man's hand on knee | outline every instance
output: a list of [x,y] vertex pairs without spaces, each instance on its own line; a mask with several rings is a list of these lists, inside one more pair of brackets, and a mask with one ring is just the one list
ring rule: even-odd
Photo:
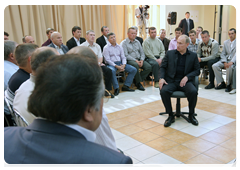
[[164,79],[160,79],[159,84],[159,86],[160,90],[161,90],[164,84],[168,84]]
[[188,81],[188,77],[186,76],[181,80],[180,84],[180,88],[181,87],[185,86],[187,81]]

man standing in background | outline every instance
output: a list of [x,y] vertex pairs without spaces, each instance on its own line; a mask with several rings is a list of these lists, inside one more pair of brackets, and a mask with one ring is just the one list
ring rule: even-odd
[[190,17],[190,13],[188,12],[186,12],[185,15],[186,18],[182,19],[180,22],[178,27],[182,28],[182,34],[184,34],[188,36],[188,32],[192,29],[194,28],[194,22],[193,20],[188,17]]

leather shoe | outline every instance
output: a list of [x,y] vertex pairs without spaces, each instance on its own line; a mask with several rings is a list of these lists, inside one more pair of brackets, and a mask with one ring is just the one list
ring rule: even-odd
[[130,91],[131,92],[136,91],[134,89],[130,89],[128,86],[124,85],[122,88],[122,91]]
[[209,83],[205,88],[206,89],[211,89],[215,87],[214,84]]
[[226,88],[226,85],[224,81],[222,82],[221,83],[221,84],[214,88],[217,90],[223,89]]
[[119,88],[118,88],[114,90],[114,96],[117,96],[119,93]]
[[146,91],[145,90],[141,83],[139,82],[137,85],[137,89],[142,91]]
[[229,92],[233,89],[231,89],[231,85],[227,85],[226,90],[225,88],[225,92]]
[[197,119],[195,118],[193,114],[191,115],[189,115],[188,118],[192,124],[197,126],[199,124]]
[[175,116],[171,115],[173,116],[169,116],[166,120],[164,124],[164,127],[169,127],[171,124],[172,123],[176,122],[175,121]]

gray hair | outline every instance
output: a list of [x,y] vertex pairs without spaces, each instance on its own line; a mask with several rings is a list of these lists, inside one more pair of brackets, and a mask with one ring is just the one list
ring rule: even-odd
[[14,53],[14,51],[16,48],[17,43],[15,41],[5,40],[4,43],[4,60],[8,60],[9,59],[9,55],[12,53]]
[[95,33],[94,32],[93,30],[89,30],[86,32],[86,36],[87,35],[91,32]]
[[132,28],[136,29],[138,32],[138,27],[136,26],[132,26]]
[[32,55],[32,53],[36,50],[34,49],[38,48],[38,45],[29,43],[24,43],[26,44],[21,44],[17,46],[14,53],[15,55],[16,60],[19,66],[22,67],[26,66],[27,64],[28,57]]
[[51,35],[51,40],[55,34],[60,32],[54,31]]
[[183,36],[185,38],[185,42],[186,44],[191,42],[190,41],[190,40],[188,36],[186,35],[180,35]]
[[108,40],[110,36],[115,35],[113,32],[111,32],[107,34],[107,38]]

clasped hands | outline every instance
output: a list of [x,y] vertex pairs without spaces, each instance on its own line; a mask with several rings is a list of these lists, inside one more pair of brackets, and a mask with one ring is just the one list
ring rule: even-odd
[[135,60],[135,63],[136,61],[140,69],[143,65],[143,60],[137,61],[139,60]]
[[116,65],[115,66],[119,71],[120,72],[124,71],[125,70],[125,66],[127,65],[123,64],[125,65],[120,64],[120,66]]
[[231,67],[233,64],[233,62],[226,63],[225,61],[224,65],[224,69]]
[[[180,87],[184,87],[186,84],[188,80],[188,77],[186,76],[181,80],[180,85]],[[159,86],[160,90],[161,90],[164,84],[168,84],[164,79],[160,79],[159,84]]]

